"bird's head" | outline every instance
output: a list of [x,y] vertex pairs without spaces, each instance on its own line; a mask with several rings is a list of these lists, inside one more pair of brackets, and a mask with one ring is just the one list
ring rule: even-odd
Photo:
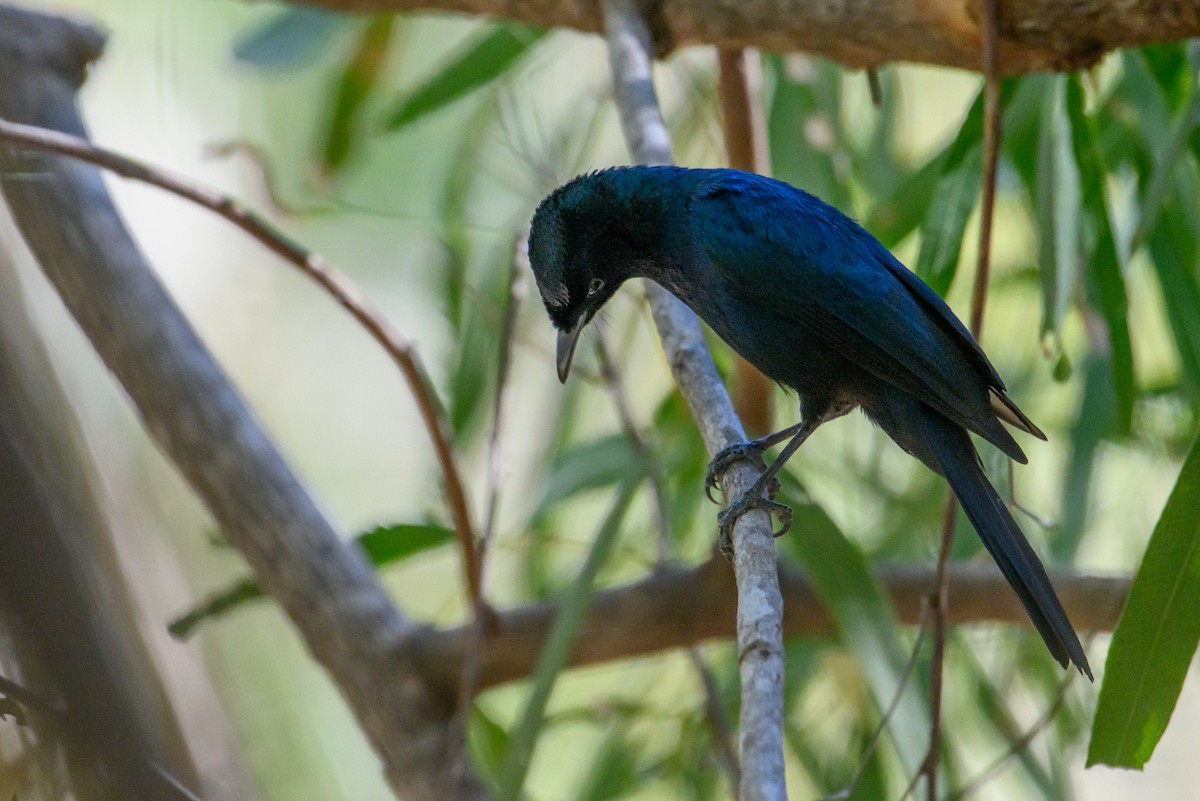
[[559,188],[542,201],[534,215],[529,233],[529,258],[545,308],[558,333],[556,353],[559,380],[565,382],[578,339],[584,327],[629,276],[627,247],[620,232],[618,204],[614,204],[600,175],[592,174],[579,177]]

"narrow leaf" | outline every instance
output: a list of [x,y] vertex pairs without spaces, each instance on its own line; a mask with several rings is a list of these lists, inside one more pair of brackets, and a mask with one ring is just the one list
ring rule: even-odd
[[294,7],[282,11],[270,20],[239,38],[233,47],[233,58],[244,64],[261,69],[284,69],[297,67],[309,62],[331,43],[335,36],[354,22],[346,15],[319,8]]
[[1084,252],[1090,255],[1087,275],[1089,295],[1106,323],[1110,369],[1120,431],[1126,433],[1130,431],[1135,391],[1132,350],[1128,318],[1128,304],[1124,280],[1108,211],[1105,175],[1098,158],[1092,124],[1084,112],[1083,90],[1078,77],[1073,76],[1067,80],[1066,109],[1071,128],[1073,152],[1079,170],[1083,209]]
[[1083,260],[1079,251],[1078,214],[1082,204],[1079,173],[1071,153],[1070,130],[1064,106],[1064,79],[1056,75],[1054,81],[1045,93],[1037,143],[1037,168],[1034,177],[1034,216],[1038,234],[1040,275],[1042,279],[1043,303],[1042,332],[1057,337],[1078,283]]
[[966,225],[975,207],[980,188],[981,148],[977,145],[970,148],[956,164],[950,158],[938,180],[921,231],[921,245],[914,271],[940,295],[944,296],[949,289],[957,270]]
[[374,17],[360,34],[355,49],[340,78],[334,96],[322,153],[322,166],[329,171],[335,171],[347,160],[356,138],[362,111],[380,76],[392,38],[397,18],[395,14],[382,14]]
[[520,797],[536,743],[543,726],[547,704],[560,672],[565,668],[578,627],[586,611],[596,578],[614,545],[624,517],[634,497],[639,482],[637,477],[627,477],[617,492],[613,505],[600,527],[582,568],[563,597],[533,673],[530,690],[520,719],[499,771],[499,787],[496,795],[499,801],[517,801]]
[[1189,666],[1200,641],[1200,437],[1191,447],[1145,552],[1109,650],[1088,752],[1088,763],[1140,769],[1150,758],[1170,719]]
[[512,66],[546,35],[547,31],[514,24],[502,24],[468,42],[436,73],[399,102],[384,124],[387,130],[397,130],[428,114],[438,110],[498,77]]
[[[795,535],[788,537],[788,542],[803,565],[818,594],[835,621],[843,643],[854,655],[865,676],[876,706],[882,711],[890,705],[900,685],[911,652],[901,640],[894,612],[871,571],[862,552],[842,534],[833,522],[818,506],[810,505],[796,509]],[[929,726],[928,708],[918,683],[910,681],[888,725],[892,741],[908,772],[913,772],[919,767],[927,751]],[[794,483],[787,475],[784,481]]]
[[617,484],[638,462],[625,435],[620,433],[568,448],[558,453],[549,472],[549,478],[545,485],[544,494],[533,517],[538,517],[556,504],[581,492]]
[[816,58],[773,55],[763,59],[767,76],[773,78],[774,88],[767,110],[767,124],[772,175],[814,194],[838,208],[848,210],[850,203],[846,176],[838,171],[834,157],[844,147],[840,122],[840,105],[843,81],[840,68]]

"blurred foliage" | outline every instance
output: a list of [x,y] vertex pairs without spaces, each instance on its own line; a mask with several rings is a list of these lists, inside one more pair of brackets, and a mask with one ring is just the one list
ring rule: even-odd
[[[993,286],[983,340],[1022,404],[1052,436],[1055,453],[1043,453],[1037,488],[985,454],[989,470],[1051,517],[1048,528],[1022,517],[1022,524],[1052,566],[1092,565],[1087,548],[1133,553],[1098,542],[1097,493],[1110,453],[1177,463],[1196,434],[1200,394],[1200,58],[1192,43],[1113,54],[1089,75],[1037,75],[1005,80]],[[513,249],[536,201],[557,183],[584,169],[625,161],[599,58],[587,57],[595,80],[563,76],[581,60],[579,36],[501,23],[477,24],[417,74],[388,74],[408,36],[393,17],[350,19],[291,9],[244,36],[234,50],[239,60],[278,71],[323,52],[333,90],[310,157],[315,169],[332,180],[313,190],[337,193],[371,161],[373,150],[451,115],[459,122],[444,183],[420,188],[438,198],[437,237],[443,248],[428,301],[442,310],[450,344],[436,372],[459,453],[477,458],[487,446]],[[640,577],[656,562],[649,474],[612,411],[611,393],[584,356],[566,388],[526,376],[512,390],[537,421],[521,440],[532,472],[527,497],[511,498],[497,545],[505,599],[563,601],[558,627],[530,684],[515,695],[502,690],[480,699],[470,725],[471,757],[504,796],[728,798],[697,678],[667,655],[651,673],[600,691],[571,686],[569,699],[600,693],[578,716],[562,712],[554,687],[590,587]],[[897,623],[870,568],[898,560],[932,562],[943,486],[866,425],[844,421],[830,426],[791,464],[784,495],[798,515],[780,550],[804,566],[838,626],[836,642],[807,639],[787,643],[786,732],[790,767],[813,795],[839,792],[854,774],[897,689],[917,636]],[[925,147],[913,147],[911,133],[931,106],[900,67],[882,71],[882,105],[869,107],[863,76],[815,59],[765,54],[763,95],[772,172],[852,213],[943,295],[966,292],[973,276],[982,133],[982,94],[936,108],[949,124]],[[1062,756],[1082,753],[1096,692],[1079,680],[1069,687],[1035,635],[1023,630],[981,627],[950,636],[942,769],[951,795],[994,758],[1004,766],[1004,798],[1065,799],[1072,791]],[[635,288],[629,287],[608,308],[605,326],[640,425],[660,465],[674,558],[696,562],[711,554],[714,514],[700,487],[707,457],[685,405],[670,388]],[[1148,557],[1138,588],[1180,587],[1179,594],[1146,593],[1114,641],[1103,697],[1130,701],[1149,668],[1183,676],[1196,638],[1146,653],[1146,632],[1200,612],[1189,561]],[[851,798],[899,798],[926,750],[928,653],[919,653],[916,670]],[[680,152],[699,163],[721,164],[710,57],[689,51],[660,67],[659,85]],[[514,334],[519,353],[552,377],[551,338],[532,290]],[[728,715],[736,721],[737,655],[730,646],[715,646],[705,651]],[[547,726],[585,738],[588,757],[569,764],[534,758]],[[1196,512],[1169,507],[1150,547],[1194,542]],[[1128,765],[1131,753],[1098,726],[1091,758]],[[1156,684],[1150,710],[1161,735],[1179,687]],[[954,559],[983,559],[983,549],[960,518]],[[1184,469],[1171,499],[1198,497],[1200,471]],[[1058,711],[1030,745],[1015,749],[1044,710]],[[780,398],[780,424],[793,423],[794,400]],[[611,510],[597,541],[589,535],[606,504]],[[1120,709],[1113,725],[1133,726],[1130,710]],[[728,352],[713,340],[719,367],[729,366]],[[1148,532],[1129,531],[1135,549]],[[658,699],[647,687],[670,688]]]

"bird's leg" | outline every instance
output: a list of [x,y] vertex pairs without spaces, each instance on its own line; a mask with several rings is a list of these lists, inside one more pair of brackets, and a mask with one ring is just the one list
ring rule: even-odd
[[[775,476],[785,463],[825,419],[818,417],[803,421],[799,425],[785,431],[792,434],[792,438],[771,465],[767,467],[751,488],[718,515],[718,520],[720,535],[719,544],[723,552],[730,553],[732,541],[731,537],[733,526],[741,515],[753,508],[762,508],[779,515],[781,527],[774,536],[782,536],[791,526],[792,511],[790,507],[767,499],[762,495],[775,480]],[[779,436],[775,434],[763,439]]]
[[[706,495],[711,502],[717,502],[712,495],[712,490],[720,488],[720,481],[726,471],[735,461],[746,460],[765,472],[767,468],[762,454],[769,448],[782,441],[796,435],[804,426],[802,422],[795,425],[757,439],[728,446],[717,453],[710,462],[707,469],[705,480]],[[768,495],[773,496],[778,488],[777,481],[769,489]]]

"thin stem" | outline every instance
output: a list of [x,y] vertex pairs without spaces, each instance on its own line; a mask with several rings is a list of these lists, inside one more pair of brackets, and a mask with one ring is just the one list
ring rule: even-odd
[[950,796],[950,801],[957,801],[974,793],[989,781],[1014,757],[1029,747],[1033,740],[1046,728],[1056,715],[1065,701],[1067,691],[1078,674],[1074,671],[1067,671],[1066,675],[1059,685],[1052,701],[1040,718],[987,767]]
[[[765,120],[761,99],[761,67],[756,51],[730,48],[718,48],[718,95],[721,103],[723,128],[729,166],[737,169],[765,174],[770,171]],[[736,358],[734,406],[752,436],[768,432],[773,425],[772,404],[772,382],[742,357]]]
[[852,778],[843,789],[820,801],[842,801],[850,797],[865,771],[885,731],[888,724],[898,707],[909,682],[914,673],[928,627],[929,606],[926,602],[922,606],[917,637],[914,643],[909,659],[902,673],[900,681],[890,702],[860,759],[860,764]]
[[636,459],[645,466],[647,480],[651,487],[655,519],[657,551],[656,560],[656,569],[662,569],[668,564],[671,557],[673,539],[666,493],[664,473],[661,462],[636,424],[629,399],[619,374],[615,368],[602,335],[597,332],[595,346],[601,379],[608,389],[623,430]]
[[[997,0],[983,0],[982,31],[982,54],[984,78],[984,117],[981,210],[976,274],[972,294],[970,312],[970,331],[977,341],[981,337],[990,273],[991,241],[1001,127],[998,13]],[[956,502],[953,492],[947,491],[938,563],[938,595],[936,601],[934,623],[934,640],[930,668],[931,727],[929,749],[924,767],[927,777],[927,796],[930,801],[937,801],[937,772],[939,760],[946,621],[949,592],[947,567],[954,529]]]
[[458,784],[466,773],[466,740],[470,711],[479,686],[481,656],[484,642],[490,628],[494,628],[496,620],[484,592],[487,559],[498,516],[503,467],[501,456],[503,420],[517,316],[524,293],[524,276],[529,273],[527,235],[522,235],[516,243],[506,283],[507,295],[501,325],[496,388],[493,401],[492,424],[488,442],[489,460],[484,528],[476,547],[480,586],[471,624],[469,645],[465,652],[461,671],[456,711],[453,723],[456,733],[451,742],[452,753],[447,760],[448,769],[446,797],[455,797]]
[[[656,570],[665,570],[669,564],[673,542],[662,465],[636,424],[628,397],[602,337],[598,335],[595,340],[597,356],[602,378],[608,388],[623,429],[638,461],[645,465],[647,479],[651,486],[655,512],[658,548]],[[715,679],[698,646],[693,645],[689,649],[689,656],[705,694],[705,716],[732,788],[736,789],[740,783],[740,765],[734,744],[732,729],[724,712]]]
[[480,585],[474,533],[465,492],[456,463],[444,412],[417,351],[370,302],[359,288],[337,268],[285,235],[260,216],[229,197],[95,145],[84,139],[44,128],[0,120],[0,142],[51,152],[93,164],[123,177],[158,187],[218,214],[294,266],[319,285],[355,319],[385,351],[401,371],[415,399],[424,425],[431,439],[443,476],[449,509],[462,552],[466,585],[473,604],[478,602]]

